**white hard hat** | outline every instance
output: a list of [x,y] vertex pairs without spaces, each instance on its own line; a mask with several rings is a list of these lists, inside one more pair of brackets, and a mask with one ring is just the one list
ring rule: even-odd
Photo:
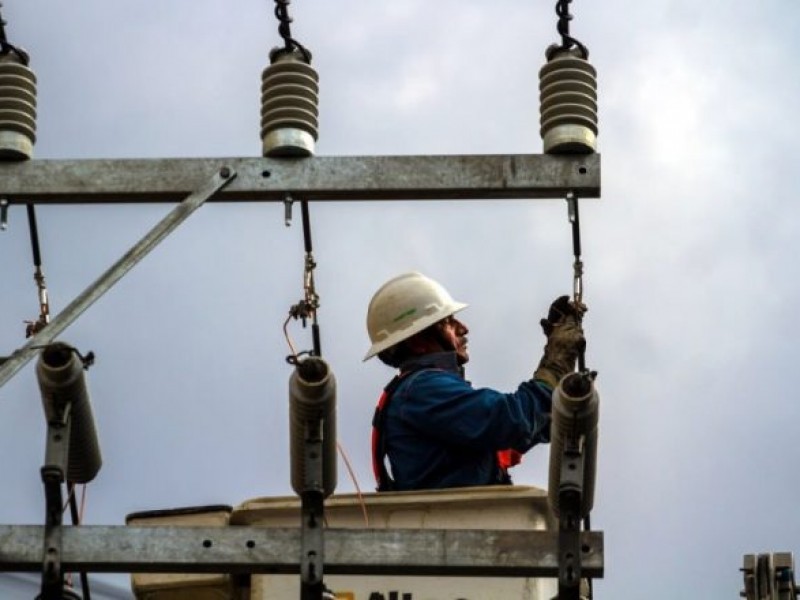
[[435,281],[417,272],[410,272],[396,277],[388,281],[375,293],[370,302],[367,315],[367,330],[372,344],[363,360],[366,360],[423,330],[433,324],[469,306],[454,300],[445,288]]

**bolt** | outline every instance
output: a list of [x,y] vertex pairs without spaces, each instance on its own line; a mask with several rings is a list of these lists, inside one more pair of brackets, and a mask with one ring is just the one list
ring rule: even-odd
[[230,177],[231,175],[231,170],[229,167],[225,166],[221,168],[219,173],[222,178],[226,179]]

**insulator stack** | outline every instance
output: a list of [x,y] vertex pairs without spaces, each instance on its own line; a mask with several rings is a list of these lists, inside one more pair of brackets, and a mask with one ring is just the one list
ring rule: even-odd
[[576,445],[583,455],[584,464],[583,468],[582,497],[580,512],[581,517],[586,516],[593,508],[596,473],[599,412],[599,398],[593,383],[575,385],[576,381],[585,381],[580,374],[573,373],[562,379],[553,394],[551,432],[551,439],[548,500],[555,515],[560,517],[560,490],[562,463],[565,446]]
[[10,50],[0,54],[0,160],[23,160],[31,158],[36,137],[36,76],[22,61],[17,52]]
[[309,63],[307,57],[300,49],[288,50],[281,48],[272,51],[270,55],[271,64],[262,72],[261,101],[261,134],[263,154],[266,157],[278,157],[289,156],[300,157],[313,155],[318,134],[318,74]]
[[54,342],[43,349],[36,367],[36,373],[42,397],[44,411],[48,422],[58,421],[68,406],[72,425],[70,432],[68,461],[66,479],[75,483],[86,483],[94,479],[103,464],[83,365],[71,347],[61,342]]
[[548,52],[548,61],[540,70],[540,131],[544,144],[544,152],[554,154],[588,154],[596,151],[596,138],[598,131],[596,69],[580,55],[580,51],[576,49]]
[[337,439],[336,416],[336,379],[328,364],[320,357],[309,357],[300,362],[290,377],[289,390],[291,484],[297,494],[301,496],[306,489],[307,469],[305,454],[306,450],[306,442],[311,438],[318,438],[321,444],[322,479],[319,483],[324,497],[331,496],[337,484],[337,462],[336,447]]

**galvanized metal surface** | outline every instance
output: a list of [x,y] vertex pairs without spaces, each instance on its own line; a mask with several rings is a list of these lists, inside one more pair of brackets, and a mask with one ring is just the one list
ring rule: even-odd
[[[201,188],[190,195],[171,211],[125,254],[88,287],[46,326],[35,335],[22,347],[14,352],[0,367],[0,388],[35,355],[38,349],[50,343],[166,237],[207,200],[236,177],[236,173],[227,166],[222,167],[218,164],[209,166],[204,177],[197,177],[194,182],[208,180]],[[209,173],[215,173],[211,179],[207,180]]]
[[[111,572],[255,573],[299,574],[300,529],[244,527],[156,527],[82,526],[63,528],[62,567],[67,571]],[[480,577],[558,577],[557,532],[496,530],[328,529],[325,533],[325,569],[327,574],[473,576]],[[30,525],[2,525],[0,529],[0,572],[39,571],[42,567],[43,527]],[[599,532],[583,532],[582,575],[593,578],[602,577],[604,565],[603,534]]]
[[600,155],[556,156],[534,154],[523,155],[320,157],[300,159],[236,158],[101,160],[36,160],[19,163],[0,163],[0,197],[8,197],[11,202],[60,203],[177,202],[196,188],[197,183],[224,164],[239,173],[236,180],[215,197],[215,201],[284,201],[288,192],[300,200],[387,200],[564,198],[571,190],[583,199],[600,197]]

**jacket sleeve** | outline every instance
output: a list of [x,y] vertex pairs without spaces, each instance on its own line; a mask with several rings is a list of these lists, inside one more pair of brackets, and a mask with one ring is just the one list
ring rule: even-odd
[[450,444],[461,445],[475,450],[490,451],[512,448],[524,453],[537,443],[549,441],[550,427],[551,392],[547,386],[531,380],[521,383],[514,393],[504,393],[486,388],[476,389],[458,375],[448,372],[427,370],[411,374],[408,381],[396,394],[400,418],[410,427],[426,435]]

